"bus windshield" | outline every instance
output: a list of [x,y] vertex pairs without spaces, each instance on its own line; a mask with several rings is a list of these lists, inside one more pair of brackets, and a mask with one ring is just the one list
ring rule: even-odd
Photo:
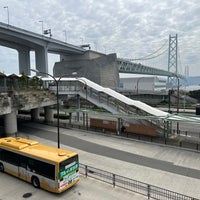
[[60,167],[58,176],[59,188],[60,189],[64,188],[65,187],[74,181],[76,181],[79,177],[79,171],[78,173],[79,166],[78,159],[78,155],[75,156],[70,158],[60,163]]

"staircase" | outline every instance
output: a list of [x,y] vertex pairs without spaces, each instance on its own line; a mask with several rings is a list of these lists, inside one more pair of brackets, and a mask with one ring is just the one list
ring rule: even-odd
[[[119,115],[119,118],[129,118],[132,122],[147,125],[152,125],[152,120],[150,121],[151,117],[154,117],[154,119],[164,118],[168,116],[169,113],[160,110],[152,107],[140,101],[134,100],[127,97],[109,88],[105,88],[85,78],[81,77],[82,78],[65,78],[61,79],[59,83],[58,94],[61,95],[68,95],[72,94],[74,95],[78,95],[83,98],[97,106],[97,107],[102,108],[115,115]],[[48,88],[56,93],[56,86],[51,86]],[[50,78],[43,78],[43,82],[44,81],[48,82],[53,80]],[[44,85],[48,85],[46,82]]]

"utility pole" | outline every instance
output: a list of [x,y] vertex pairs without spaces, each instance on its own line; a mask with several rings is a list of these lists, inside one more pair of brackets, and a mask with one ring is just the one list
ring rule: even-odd
[[2,7],[7,10],[7,23],[9,26],[10,21],[9,23],[9,7],[7,6]]

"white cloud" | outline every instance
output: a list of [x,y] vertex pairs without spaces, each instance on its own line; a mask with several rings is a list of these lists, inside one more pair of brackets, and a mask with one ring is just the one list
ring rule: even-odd
[[[200,75],[200,61],[199,57],[200,53],[200,27],[199,23],[200,17],[200,7],[199,0],[146,0],[65,0],[36,0],[32,1],[26,0],[1,0],[0,5],[0,21],[7,23],[7,15],[6,10],[2,7],[9,6],[10,20],[11,24],[37,33],[41,33],[41,25],[40,20],[44,21],[44,29],[51,28],[53,37],[64,41],[65,37],[63,31],[66,30],[68,42],[73,44],[80,45],[82,41],[85,43],[90,43],[93,49],[104,52],[109,53],[114,51],[121,57],[135,58],[145,56],[153,52],[158,49],[168,40],[169,34],[178,34],[179,53],[182,67],[186,65],[190,66],[190,74],[195,75]],[[164,56],[153,60],[145,61],[145,64],[152,63],[153,66],[162,68],[167,70],[167,52]],[[8,58],[4,55],[5,49],[0,47],[0,70],[1,72],[3,63],[6,63]]]

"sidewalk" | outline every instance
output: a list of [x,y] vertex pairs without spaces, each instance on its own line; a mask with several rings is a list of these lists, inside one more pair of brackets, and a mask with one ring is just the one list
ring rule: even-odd
[[[61,145],[61,148],[65,148],[70,149],[79,153],[81,163],[85,164],[120,175],[134,179],[140,181],[163,188],[179,193],[200,199],[200,179],[197,178],[180,175],[162,170],[131,163],[132,162],[126,162],[101,155],[91,153],[81,150],[81,148],[74,148],[70,146]],[[117,150],[121,150],[130,153],[145,157],[167,162],[173,166],[178,166],[188,168],[188,175],[191,170],[189,169],[194,169],[200,172],[200,155],[199,153],[187,151],[179,149],[156,145],[155,144],[132,141],[125,139],[110,137],[100,134],[78,130],[60,129],[61,134],[72,136],[75,140],[76,138],[96,144],[102,145],[106,147],[110,147]],[[30,138],[37,140],[43,143],[50,144],[48,145],[56,146],[56,143],[50,140],[43,139],[42,136],[40,137],[32,135],[29,135]],[[50,131],[56,133],[56,127],[52,127],[40,124],[37,124],[37,128],[43,130],[43,133]],[[27,123],[26,126],[32,128],[36,126],[31,123]]]
[[14,177],[4,173],[0,173],[0,199],[3,200],[13,200],[11,199],[20,200],[25,199],[23,196],[28,193],[31,193],[31,197],[26,199],[34,200],[40,200],[38,199],[47,200],[57,200],[55,199],[64,200],[68,199],[71,200],[113,200],[111,199],[118,200],[133,200],[131,199],[140,200],[145,200],[146,197],[129,191],[118,188],[114,188],[110,185],[90,178],[86,178],[83,176],[81,176],[81,180],[74,186],[65,192],[61,194],[57,194],[51,193],[41,189],[35,189],[32,185]]

